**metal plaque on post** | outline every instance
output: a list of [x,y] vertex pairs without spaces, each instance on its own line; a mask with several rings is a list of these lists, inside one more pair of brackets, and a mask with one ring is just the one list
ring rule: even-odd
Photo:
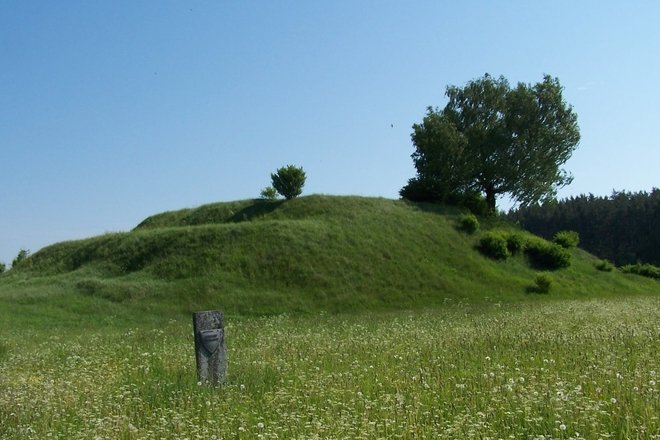
[[223,313],[219,311],[203,311],[193,313],[193,322],[198,380],[203,383],[215,385],[223,382],[227,371],[227,361],[224,336],[224,320]]

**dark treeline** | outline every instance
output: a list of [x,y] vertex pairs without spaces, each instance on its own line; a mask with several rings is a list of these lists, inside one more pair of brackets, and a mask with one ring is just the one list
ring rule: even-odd
[[508,212],[507,217],[528,230],[549,239],[557,232],[563,230],[577,231],[580,236],[580,247],[601,258],[610,260],[618,265],[633,264],[640,262],[660,265],[660,190],[654,187],[651,192],[614,192],[609,198],[591,195],[582,195],[559,201],[552,201],[539,205],[522,208]]

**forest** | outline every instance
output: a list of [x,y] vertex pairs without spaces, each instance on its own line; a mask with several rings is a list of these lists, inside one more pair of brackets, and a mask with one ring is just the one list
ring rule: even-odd
[[580,195],[557,201],[553,200],[540,204],[519,208],[508,213],[507,217],[529,231],[549,239],[558,231],[571,230],[579,233],[580,247],[601,258],[609,260],[619,265],[647,263],[660,266],[660,189],[654,188],[649,192],[643,191],[637,192],[615,191],[609,196]]

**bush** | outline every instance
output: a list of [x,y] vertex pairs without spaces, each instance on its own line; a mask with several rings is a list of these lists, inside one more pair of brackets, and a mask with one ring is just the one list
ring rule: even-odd
[[264,200],[276,200],[277,198],[277,191],[274,187],[270,186],[263,189],[260,194],[260,198]]
[[559,245],[548,242],[544,240],[539,239],[528,242],[525,248],[525,252],[533,266],[539,269],[550,270],[554,270],[564,268],[570,266],[570,253]]
[[411,178],[408,182],[399,192],[400,197],[403,199],[419,203],[444,203],[446,198],[446,190],[440,187],[432,181],[416,178]]
[[596,269],[602,271],[607,272],[611,272],[614,268],[614,266],[609,260],[605,259],[595,265]]
[[481,194],[475,191],[457,192],[452,190],[438,182],[430,179],[422,179],[417,177],[409,179],[406,185],[398,192],[401,198],[414,202],[435,203],[468,208],[473,214],[482,216],[493,215],[492,211]]
[[2,262],[0,262],[0,274],[4,273],[6,270],[6,265]]
[[473,234],[478,230],[480,226],[479,222],[477,218],[474,214],[462,214],[459,219],[459,229],[469,234]]
[[553,281],[552,277],[548,274],[543,273],[537,275],[535,281],[535,291],[538,293],[549,293],[550,289],[552,285]]
[[506,237],[507,243],[507,248],[511,255],[515,255],[521,252],[525,249],[526,240],[521,234],[517,233],[511,233]]
[[471,213],[482,216],[489,216],[495,214],[488,205],[484,197],[479,192],[467,191],[469,192],[451,193],[446,197],[445,203],[450,205],[464,207],[470,210]]
[[643,264],[639,263],[634,265],[627,265],[620,267],[621,271],[625,273],[629,273],[643,276],[648,277],[654,279],[660,279],[660,267],[655,266],[651,264]]
[[18,253],[17,255],[12,262],[12,268],[16,267],[26,260],[29,256],[29,250],[21,249]]
[[281,167],[273,174],[271,174],[272,184],[273,188],[280,194],[288,200],[297,197],[302,193],[302,189],[305,183],[306,177],[305,173],[302,167],[297,167],[292,165],[288,165],[285,167]]
[[508,258],[509,254],[506,239],[502,233],[494,231],[490,231],[481,236],[479,248],[482,253],[487,256],[494,259],[501,260]]
[[561,231],[554,234],[553,242],[557,244],[566,249],[576,247],[579,243],[579,234],[574,231]]

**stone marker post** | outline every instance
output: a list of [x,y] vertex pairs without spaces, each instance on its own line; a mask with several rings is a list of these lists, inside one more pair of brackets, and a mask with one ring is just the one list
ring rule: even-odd
[[198,379],[200,382],[212,385],[216,385],[223,382],[227,371],[227,361],[224,336],[224,320],[223,313],[219,311],[201,311],[193,313],[193,322]]

